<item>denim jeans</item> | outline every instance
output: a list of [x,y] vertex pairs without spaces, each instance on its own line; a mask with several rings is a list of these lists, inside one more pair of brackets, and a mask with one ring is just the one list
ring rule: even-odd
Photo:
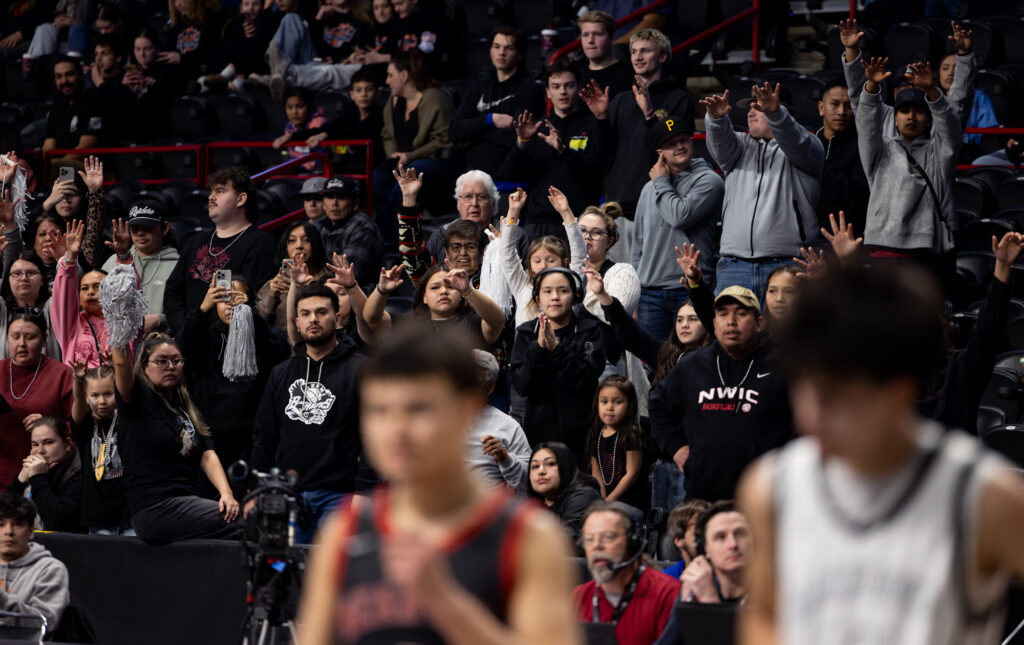
[[637,322],[641,327],[663,342],[673,332],[676,315],[680,307],[689,301],[689,292],[685,289],[656,289],[642,288],[638,306]]
[[300,527],[296,532],[296,543],[301,544],[311,543],[316,531],[324,520],[350,495],[327,490],[302,491],[301,495],[311,514],[312,522],[309,530],[304,531]]
[[288,59],[292,64],[301,65],[311,62],[316,55],[315,49],[307,27],[301,16],[297,13],[286,13],[282,19],[278,28],[272,39],[276,43],[281,56]]
[[769,275],[777,268],[784,265],[791,265],[795,264],[791,258],[777,257],[752,260],[723,256],[718,262],[716,272],[717,279],[715,291],[716,295],[729,286],[738,285],[749,289],[755,293],[763,305]]
[[684,483],[684,475],[673,461],[658,460],[652,469],[651,476],[652,487],[651,504],[652,508],[659,507],[663,508],[667,511],[671,511],[675,506],[685,501],[686,495]]

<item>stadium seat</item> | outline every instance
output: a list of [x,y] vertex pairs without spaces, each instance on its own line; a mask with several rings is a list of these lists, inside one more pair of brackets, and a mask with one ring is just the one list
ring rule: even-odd
[[991,166],[968,169],[964,174],[965,177],[975,178],[980,180],[985,183],[993,200],[992,204],[994,205],[995,193],[1001,183],[1008,178],[1016,176],[1012,169],[1008,167]]
[[986,187],[984,183],[977,179],[966,177],[957,177],[954,186],[954,197],[953,199],[956,209],[966,209],[974,212],[974,217],[981,217],[986,214],[985,203],[985,195]]
[[267,129],[262,107],[256,99],[246,94],[229,93],[215,99],[214,106],[217,116],[218,130],[221,135],[235,139],[242,139],[250,137],[255,134],[263,134]]
[[256,225],[264,224],[285,214],[284,208],[284,204],[280,197],[274,193],[264,189],[259,189],[252,201],[253,213],[249,216]]
[[1024,468],[1024,425],[1001,425],[988,430],[982,439],[987,446],[1005,457],[1020,468]]
[[246,86],[246,93],[254,98],[263,107],[265,122],[267,125],[267,132],[272,134],[276,137],[284,133],[284,129],[288,121],[282,103],[273,101],[268,87],[261,84],[250,84]]
[[[329,121],[336,119],[351,101],[347,95],[341,92],[326,91],[322,92],[318,92],[313,99],[313,106],[323,109],[325,118]],[[271,132],[277,136],[276,130]],[[283,113],[283,106],[281,110]]]
[[1010,208],[997,211],[992,217],[994,219],[999,219],[1011,223],[1017,232],[1024,232],[1024,207],[1019,208]]
[[[170,179],[182,179],[195,181],[202,178],[198,177],[197,163],[199,163],[198,156],[204,153],[186,149],[178,151],[178,150],[158,152],[156,154],[163,172],[163,177]],[[181,145],[180,141],[154,141],[152,145]]]
[[191,237],[198,234],[204,234],[208,236],[214,229],[213,224],[207,219],[198,219],[190,217],[177,217],[169,221],[170,228],[175,239],[180,247]]
[[[284,149],[278,150],[271,147],[253,147],[248,150],[253,158],[253,162],[257,171],[262,171],[283,163],[288,160],[287,152]],[[300,168],[296,168],[288,172],[292,174],[302,174],[304,171]]]
[[[191,220],[197,222],[208,222],[209,203],[209,191],[202,189],[198,189],[180,198],[177,204],[177,216],[173,219]],[[177,240],[182,241],[181,236]]]
[[248,173],[252,174],[255,167],[254,161],[249,149],[240,147],[224,148],[215,148],[209,148],[210,160],[210,171],[233,166],[240,167]]
[[1007,64],[1024,64],[1024,19],[1013,16],[987,16],[984,21],[999,32],[1003,46],[1003,62]]
[[11,103],[2,103],[0,106],[0,129],[5,129],[20,130],[32,120],[32,115],[31,111],[22,105]]
[[457,111],[462,97],[465,93],[470,83],[469,79],[452,79],[443,83],[440,88],[451,100],[455,110]]
[[1005,413],[1001,409],[987,406],[981,406],[978,411],[977,424],[977,432],[978,436],[984,436],[991,429],[1006,423]]
[[965,347],[971,331],[977,323],[977,314],[970,312],[956,312],[950,316],[950,331],[954,345],[957,349],[961,349]]
[[979,68],[991,67],[1002,61],[1002,40],[1001,33],[984,20],[964,20],[962,23],[963,27],[972,31],[972,48]]
[[1011,350],[1024,350],[1024,317],[1018,317],[1009,321],[1006,328],[1006,339]]
[[900,23],[891,27],[885,31],[883,38],[885,54],[889,57],[891,64],[901,67],[913,62],[927,59],[936,60],[940,51],[937,45],[938,41],[933,31],[929,28],[920,24]]
[[1014,79],[1010,74],[997,70],[980,70],[975,79],[975,87],[982,89],[992,100],[993,108],[999,123],[1005,125],[1010,125],[1016,122],[1019,112],[1014,102],[1019,94],[1014,84]]
[[460,4],[465,14],[466,22],[474,34],[487,35],[496,27],[511,24],[512,20],[509,11],[508,3],[503,0],[461,0]]
[[212,133],[214,124],[214,112],[210,101],[204,97],[190,96],[185,96],[174,99],[171,103],[170,110],[171,131],[174,137],[181,139],[194,141],[205,137]]
[[994,268],[995,259],[989,248],[989,251],[962,252],[958,252],[956,260],[957,267],[966,270],[972,278],[974,284],[981,286],[985,286]]
[[467,69],[467,75],[472,79],[479,79],[485,77],[493,68],[489,56],[489,44],[487,39],[483,38],[477,38],[472,40],[466,45],[465,56],[465,62]]
[[142,151],[133,153],[106,155],[105,162],[114,168],[114,176],[123,181],[128,180],[157,179],[161,176],[159,160],[153,152]]
[[260,188],[277,196],[283,204],[287,203],[292,197],[298,194],[302,186],[303,181],[292,177],[278,177],[267,180]]
[[20,58],[12,57],[3,64],[3,95],[5,100],[17,103],[31,103],[44,94],[39,91],[37,79],[41,75],[37,73],[35,78],[25,79],[22,74],[22,64]]
[[798,122],[805,126],[816,130],[822,126],[822,119],[818,112],[818,101],[821,100],[824,89],[824,82],[809,76],[802,75],[791,78],[783,84],[792,92],[794,104],[794,116]]
[[183,198],[198,189],[198,185],[193,181],[178,179],[160,184],[157,189],[169,207],[176,208]]
[[955,232],[956,246],[957,251],[991,251],[991,239],[994,234],[1000,240],[1004,234],[1013,230],[1013,225],[1005,221],[985,218],[970,221],[961,231]]
[[513,0],[512,5],[512,24],[525,34],[531,35],[538,34],[552,23],[553,17],[553,7],[554,3],[550,0]]
[[1022,396],[1020,377],[1016,372],[995,368],[982,395],[980,406],[997,408],[1003,411],[1005,418],[1009,421],[1014,422],[1020,420],[1020,400]]
[[138,181],[130,180],[118,181],[106,187],[105,192],[114,210],[120,213],[125,213],[129,202],[140,193],[147,192],[146,186]]
[[1024,176],[1019,176],[1008,179],[1001,183],[996,191],[997,204],[1000,210],[1015,208],[1024,208]]
[[801,75],[799,71],[794,69],[780,68],[764,70],[763,69],[759,75],[766,80],[773,84],[780,83],[788,84],[789,81]]

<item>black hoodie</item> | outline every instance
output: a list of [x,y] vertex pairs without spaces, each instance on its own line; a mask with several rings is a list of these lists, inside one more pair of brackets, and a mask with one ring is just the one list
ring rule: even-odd
[[346,336],[338,337],[338,346],[320,361],[307,357],[305,344],[296,345],[296,355],[273,369],[267,383],[256,417],[251,465],[262,472],[275,465],[283,471],[294,469],[298,474],[299,491],[324,490],[345,493],[355,491],[361,446],[357,390],[358,377],[365,359],[353,341]]
[[531,445],[546,441],[558,441],[567,444],[579,458],[586,454],[584,450],[585,439],[593,417],[593,403],[598,381],[605,365],[601,324],[591,318],[579,318],[574,315],[569,325],[555,331],[559,344],[551,351],[541,348],[537,342],[539,322],[535,320],[518,326],[510,363],[510,376],[514,389],[527,400],[523,428]]
[[794,434],[786,381],[775,357],[773,343],[763,338],[760,343],[748,356],[738,360],[732,359],[717,342],[684,357],[652,392],[649,407],[652,435],[668,460],[685,444],[691,448],[684,470],[687,497],[712,501],[731,499],[743,470],[757,457],[786,443]]
[[49,531],[83,533],[82,519],[83,489],[81,464],[77,453],[72,450],[65,459],[46,473],[31,476],[27,484],[17,479],[8,487],[7,492],[19,496],[24,495],[27,488],[31,487],[30,495],[37,508],[43,529]]
[[461,99],[459,106],[450,126],[450,138],[453,143],[468,143],[467,158],[467,168],[485,171],[498,181],[508,152],[515,145],[516,137],[515,130],[511,127],[500,129],[488,124],[488,115],[496,113],[510,115],[514,118],[525,111],[530,111],[536,119],[543,114],[544,97],[540,86],[520,68],[505,81],[499,82],[496,73],[492,71],[486,78],[471,85]]
[[817,212],[819,224],[826,229],[830,229],[829,214],[835,214],[837,218],[840,210],[844,211],[847,222],[853,224],[855,237],[863,236],[870,190],[870,186],[861,164],[856,130],[852,123],[845,131],[836,134],[830,139],[825,138],[823,128],[818,130],[817,136],[824,146],[825,154]]

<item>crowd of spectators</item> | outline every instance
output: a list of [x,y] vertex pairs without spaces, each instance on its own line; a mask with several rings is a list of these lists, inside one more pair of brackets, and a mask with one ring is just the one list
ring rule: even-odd
[[[796,437],[780,336],[806,284],[841,266],[923,268],[952,296],[956,278],[954,181],[962,147],[980,144],[963,127],[994,124],[990,98],[971,87],[977,70],[969,28],[951,24],[949,56],[893,70],[885,58],[862,59],[856,20],[839,23],[844,75],[823,87],[817,133],[798,122],[786,83],[753,85],[748,95],[712,94],[697,100],[673,74],[671,44],[660,13],[617,35],[614,15],[593,8],[576,16],[583,51],[579,61],[555,61],[536,79],[526,69],[527,38],[513,27],[496,27],[487,41],[491,70],[455,96],[439,83],[459,76],[456,29],[428,0],[243,1],[231,10],[212,0],[170,0],[165,31],[142,27],[147,8],[64,0],[5,15],[0,49],[21,55],[26,76],[41,57],[57,55],[43,151],[153,141],[165,136],[169,100],[188,90],[241,92],[266,84],[288,121],[273,145],[297,157],[334,138],[370,138],[377,152],[370,201],[365,183],[310,161],[301,193],[305,216],[269,233],[255,225],[257,189],[244,168],[218,168],[207,178],[209,224],[180,240],[172,234],[173,207],[153,194],[134,195],[114,222],[103,187],[117,176],[94,155],[58,159],[59,177],[30,204],[28,185],[44,174],[13,150],[0,161],[3,284],[0,293],[0,471],[0,531],[7,537],[0,566],[34,567],[51,590],[25,602],[0,589],[0,607],[38,612],[54,623],[67,601],[66,574],[26,537],[34,529],[131,536],[159,545],[197,537],[234,538],[243,530],[242,485],[228,480],[226,467],[242,459],[258,470],[293,471],[308,513],[296,538],[305,543],[342,502],[380,481],[360,438],[359,378],[365,361],[401,325],[458,332],[471,340],[485,404],[465,440],[465,462],[492,485],[534,500],[557,516],[594,578],[572,594],[578,620],[613,622],[621,643],[677,642],[676,603],[741,603],[752,540],[746,516],[730,502],[748,465]],[[980,399],[1000,346],[1023,234],[1008,232],[990,241],[994,272],[970,339],[921,378],[918,412],[974,434]],[[644,554],[639,532],[651,507],[665,510],[675,566],[664,576]],[[312,102],[312,91],[347,91],[346,109],[330,121]],[[694,151],[698,106],[703,106],[709,162]],[[138,295],[139,317],[109,293],[115,283]],[[457,217],[439,226],[436,213],[452,205]],[[615,43],[628,47],[627,62],[612,56]]]

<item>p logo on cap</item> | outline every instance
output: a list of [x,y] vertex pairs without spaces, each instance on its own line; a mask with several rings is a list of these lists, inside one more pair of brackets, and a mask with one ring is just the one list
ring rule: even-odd
[[673,132],[672,131],[674,124],[674,120],[670,119],[668,119],[664,121],[665,125],[669,132]]

